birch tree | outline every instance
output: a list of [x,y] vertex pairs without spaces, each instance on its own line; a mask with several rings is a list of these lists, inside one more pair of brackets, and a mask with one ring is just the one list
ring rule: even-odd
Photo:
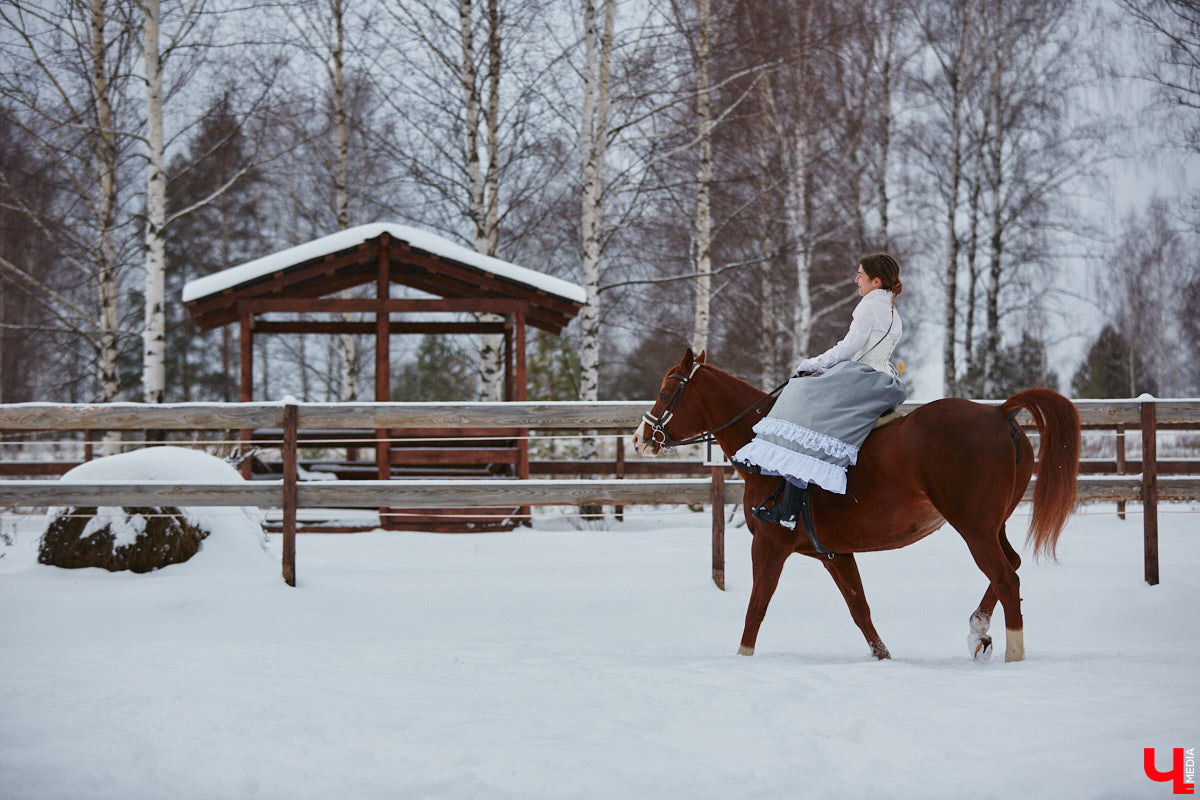
[[708,349],[710,308],[712,285],[712,221],[710,196],[713,173],[712,110],[710,73],[715,31],[711,16],[711,0],[697,0],[697,37],[695,58],[697,79],[696,100],[696,122],[698,129],[698,162],[696,180],[696,199],[694,221],[696,283],[695,294],[695,309],[692,341],[695,352],[699,353]]
[[[128,265],[127,218],[123,218],[121,198],[126,187],[125,168],[130,151],[130,139],[122,110],[130,73],[131,29],[128,5],[104,0],[77,0],[67,3],[0,5],[0,18],[9,29],[7,53],[11,69],[0,70],[0,93],[10,110],[9,119],[43,158],[56,165],[57,176],[67,187],[77,207],[86,211],[76,226],[62,219],[52,220],[40,215],[18,195],[7,200],[25,213],[30,222],[64,244],[63,253],[92,295],[92,300],[72,297],[41,285],[38,301],[54,307],[57,313],[74,318],[80,334],[95,353],[97,400],[104,403],[118,399],[121,386],[118,370],[121,330],[120,290],[124,270]],[[27,289],[38,278],[26,275],[23,280]]]
[[1162,103],[1179,112],[1184,144],[1194,152],[1200,152],[1200,4],[1193,0],[1118,0],[1119,7],[1159,45],[1155,49],[1143,53],[1142,77],[1157,85]]
[[[603,220],[603,171],[609,136],[611,104],[611,68],[616,7],[614,0],[583,0],[584,54],[584,89],[580,127],[579,149],[582,156],[582,187],[580,199],[581,271],[587,300],[580,314],[580,333],[581,401],[598,400],[600,327],[599,290],[600,286]],[[587,439],[583,459],[595,457],[595,441]]]
[[[921,38],[936,65],[935,74],[920,81],[921,93],[932,99],[939,118],[919,134],[925,138],[915,148],[924,154],[941,196],[944,244],[942,269],[944,291],[943,312],[943,390],[948,397],[957,393],[959,297],[959,267],[961,244],[958,229],[965,157],[964,152],[969,100],[978,71],[976,59],[980,0],[945,0],[927,4],[920,19]],[[940,131],[940,136],[927,136],[929,128]]]
[[785,165],[788,181],[786,215],[789,242],[792,247],[796,296],[793,306],[792,327],[792,362],[796,363],[808,354],[813,321],[813,304],[811,284],[814,243],[810,169],[814,158],[813,103],[809,88],[815,84],[812,32],[815,0],[805,0],[790,7],[788,21],[797,48],[790,66],[790,84],[799,91],[795,99],[795,127],[791,133],[790,147]]
[[141,0],[141,9],[144,15],[144,35],[143,48],[146,83],[147,165],[145,293],[145,316],[143,336],[143,400],[148,403],[162,403],[165,387],[165,247],[163,233],[166,211],[165,149],[163,127],[163,74],[159,40],[160,18],[160,0]]
[[[438,227],[453,232],[458,223],[466,224],[465,238],[476,251],[496,258],[520,248],[527,229],[515,218],[547,182],[547,176],[527,172],[539,139],[552,135],[552,125],[540,125],[538,120],[546,115],[544,93],[547,67],[561,55],[546,45],[545,5],[528,0],[417,0],[386,6],[402,34],[394,43],[397,66],[392,70],[393,88],[385,97],[405,122],[394,141],[381,143],[390,157],[404,168],[415,202],[404,210],[407,214],[439,219]],[[503,396],[502,337],[486,334],[478,339],[479,399],[498,400]],[[541,222],[545,214],[544,208],[528,215]],[[494,315],[478,315],[480,320],[498,320]]]
[[[499,235],[499,119],[501,64],[501,36],[498,0],[486,0],[485,18],[486,89],[482,91],[476,66],[476,39],[471,0],[459,0],[461,48],[461,81],[466,118],[464,154],[467,166],[469,195],[468,212],[474,228],[474,247],[476,251],[494,257],[498,255]],[[486,334],[481,337],[480,356],[480,399],[495,401],[503,399],[502,339],[499,335]],[[483,126],[482,165],[480,134],[481,117]]]
[[[144,241],[145,294],[142,383],[144,402],[153,403],[163,402],[166,391],[168,335],[166,328],[167,244],[172,226],[188,215],[193,214],[231,189],[261,155],[260,149],[248,150],[246,162],[237,165],[224,181],[211,187],[207,196],[191,198],[183,205],[169,203],[170,183],[165,154],[172,144],[164,129],[164,117],[172,96],[185,101],[194,99],[183,94],[199,74],[215,45],[218,16],[209,10],[207,0],[192,0],[185,4],[168,4],[165,17],[160,0],[134,0],[136,11],[141,16],[143,71],[146,85],[143,145],[146,159]],[[248,106],[240,115],[243,121],[261,107],[272,91],[272,82],[264,79],[249,95]],[[195,114],[179,110],[184,103],[175,102],[172,117],[181,133],[204,121],[208,110]],[[220,102],[228,119],[230,92],[225,92]],[[176,171],[184,171],[186,165],[179,165]],[[170,68],[171,80],[166,80]]]
[[1136,396],[1135,387],[1144,377],[1151,378],[1158,390],[1168,396],[1178,396],[1197,389],[1187,372],[1195,357],[1179,344],[1188,338],[1189,326],[1195,330],[1195,309],[1187,305],[1200,263],[1165,198],[1155,196],[1143,210],[1132,212],[1122,221],[1117,239],[1096,282],[1103,307],[1127,346],[1128,397]]
[[1011,309],[1037,306],[1036,271],[1051,262],[1056,228],[1069,227],[1067,204],[1061,201],[1072,181],[1086,174],[1095,157],[1095,143],[1102,132],[1068,116],[1073,91],[1091,82],[1077,49],[1079,20],[1074,16],[1075,4],[1069,0],[983,0],[983,66],[986,71],[979,83],[979,105],[989,123],[983,133],[982,163],[988,231],[984,329],[976,354],[977,391],[988,398],[997,395],[997,365],[1001,350],[1003,316]]
[[[307,176],[316,180],[321,209],[305,209],[315,222],[314,235],[327,234],[331,223],[335,230],[344,230],[358,222],[351,207],[356,195],[361,202],[362,187],[352,187],[351,142],[354,125],[364,125],[365,119],[352,120],[354,96],[370,93],[370,79],[364,65],[354,69],[349,62],[360,54],[365,33],[371,28],[372,4],[356,3],[352,0],[304,0],[282,9],[293,32],[291,43],[298,53],[294,64],[307,81],[307,65],[318,65],[316,73],[324,79],[313,84],[318,109],[312,119],[300,111],[294,121],[296,137],[317,156],[317,162],[325,167],[322,176]],[[342,402],[357,399],[361,373],[359,340],[355,334],[343,333],[337,336],[336,360],[339,366],[336,396]],[[311,198],[297,197],[300,205],[310,205]],[[353,297],[355,290],[347,289],[341,295],[345,298]],[[355,321],[357,315],[344,315],[342,321]],[[357,133],[365,138],[368,132],[364,130]]]

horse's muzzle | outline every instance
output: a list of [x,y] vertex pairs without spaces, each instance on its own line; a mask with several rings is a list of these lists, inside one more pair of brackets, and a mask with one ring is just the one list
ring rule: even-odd
[[658,455],[661,450],[661,446],[653,440],[651,432],[647,423],[643,421],[639,425],[635,430],[632,439],[633,445],[636,451],[642,456],[653,457]]

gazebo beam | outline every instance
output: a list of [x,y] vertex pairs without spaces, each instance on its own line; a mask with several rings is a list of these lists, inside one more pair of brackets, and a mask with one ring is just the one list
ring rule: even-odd
[[476,298],[442,299],[406,299],[386,298],[273,298],[251,299],[241,301],[252,314],[275,313],[472,313],[526,313],[530,301],[522,300]]
[[[298,320],[288,321],[259,321],[254,322],[254,332],[269,334],[343,334],[372,335],[376,333],[377,322],[350,322]],[[455,335],[478,334],[501,334],[505,332],[505,324],[498,322],[447,322],[391,321],[389,325],[390,335],[411,334],[444,334]]]

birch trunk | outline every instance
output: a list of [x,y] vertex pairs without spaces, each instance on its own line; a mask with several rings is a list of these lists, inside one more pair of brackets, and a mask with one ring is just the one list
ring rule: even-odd
[[962,175],[962,154],[963,116],[968,87],[967,72],[967,50],[974,27],[974,2],[968,1],[963,8],[955,49],[946,75],[951,84],[951,99],[949,184],[947,188],[946,229],[945,278],[943,363],[944,375],[943,387],[946,395],[951,396],[958,392],[957,367],[957,319],[958,263],[961,246],[957,231],[958,204]]
[[710,0],[697,0],[698,39],[697,44],[697,120],[699,129],[696,209],[695,214],[696,280],[693,348],[698,354],[708,348],[712,274],[711,253],[712,230],[710,200],[712,173],[712,121],[709,76],[713,34],[710,16]]
[[[585,48],[585,77],[580,146],[583,159],[583,182],[581,204],[582,273],[587,300],[580,315],[581,400],[594,401],[598,399],[598,358],[600,338],[599,291],[603,205],[602,188],[604,160],[606,152],[610,107],[610,70],[615,10],[614,0],[601,0],[600,11],[602,18],[598,32],[597,9],[593,0],[584,0]],[[587,460],[596,458],[597,442],[589,436],[581,441],[581,458]]]
[[792,318],[792,365],[808,355],[813,321],[813,307],[811,289],[813,242],[811,222],[812,200],[810,196],[811,143],[809,138],[810,98],[806,93],[811,75],[810,35],[814,11],[814,0],[807,0],[802,17],[796,24],[798,51],[793,84],[798,90],[794,139],[791,144],[786,217],[789,241],[793,244],[796,294]]
[[110,80],[105,59],[106,10],[104,0],[90,0],[90,55],[97,130],[94,142],[98,192],[95,213],[100,261],[97,276],[99,307],[99,376],[100,402],[116,401],[119,389],[117,333],[119,321],[115,222],[117,206],[117,190],[116,171],[117,149],[113,110],[110,95]]
[[968,233],[966,262],[968,273],[968,287],[964,299],[966,306],[965,330],[963,339],[965,364],[969,367],[974,364],[977,356],[975,349],[975,330],[977,310],[978,283],[980,274],[978,259],[979,253],[980,204],[983,184],[985,180],[983,161],[984,157],[983,143],[990,128],[989,115],[985,114],[983,132],[979,139],[973,158],[975,175],[971,183],[968,213]]
[[601,0],[600,12],[603,16],[598,32],[597,9],[593,0],[584,0],[585,24],[585,78],[580,147],[583,157],[583,184],[581,202],[581,232],[583,259],[582,268],[586,302],[581,312],[581,399],[589,402],[598,399],[599,305],[598,298],[603,214],[602,195],[602,176],[607,140],[609,116],[610,65],[615,11],[614,0]]
[[[773,254],[776,248],[773,237],[770,198],[770,186],[773,169],[765,127],[756,145],[760,199],[758,217],[758,232],[761,263],[758,268],[759,278],[760,311],[759,326],[763,333],[765,345],[760,360],[760,386],[765,387],[773,386],[780,378],[776,373],[778,367],[781,323],[776,311],[778,293]],[[763,93],[769,93],[769,78],[763,78]]]
[[160,0],[144,0],[144,55],[147,86],[147,217],[145,237],[145,315],[143,337],[143,398],[146,403],[162,403],[165,391],[165,254],[164,227],[166,215],[166,193],[163,118],[162,71],[159,40]]
[[986,103],[989,118],[995,122],[994,129],[987,141],[988,164],[987,168],[991,205],[990,210],[991,220],[989,266],[989,280],[986,305],[986,329],[982,355],[983,371],[982,391],[985,398],[992,397],[996,391],[996,367],[1000,344],[999,295],[1001,289],[1005,224],[1003,204],[1003,190],[1004,186],[1003,157],[1006,130],[1003,121],[1003,85],[1002,74],[1004,58],[1000,48],[995,43],[993,35],[991,49],[989,84]]
[[811,204],[809,196],[809,145],[807,135],[802,131],[797,133],[792,149],[792,165],[789,174],[789,194],[787,208],[787,221],[790,241],[794,243],[793,257],[795,273],[796,299],[793,307],[792,326],[793,339],[792,354],[792,364],[798,363],[809,351],[813,318],[813,308],[810,283],[812,263],[812,248],[808,209]]
[[[459,0],[459,15],[461,46],[461,81],[466,114],[465,151],[468,179],[469,203],[468,212],[474,226],[474,246],[476,251],[494,257],[498,252],[498,198],[499,100],[501,61],[501,42],[498,0],[488,0],[486,11],[487,21],[487,104],[483,103],[475,61],[476,57],[471,0]],[[479,354],[480,400],[501,401],[504,393],[503,357],[503,337],[489,334],[481,336]],[[481,321],[493,321],[499,319],[494,315],[477,315]],[[480,131],[481,121],[483,126],[482,157]]]
[[894,77],[897,17],[899,13],[891,1],[884,6],[886,14],[884,52],[881,65],[880,104],[881,121],[880,162],[876,179],[881,228],[879,248],[886,252],[890,252],[890,198],[888,180],[888,173],[893,125],[892,96]]
[[989,267],[989,279],[986,303],[986,328],[982,355],[982,391],[985,398],[991,398],[996,391],[996,366],[1000,343],[999,296],[1001,288],[1003,262],[1004,226],[1002,205],[1002,179],[1000,173],[1000,142],[993,144],[992,156],[994,172],[991,177],[991,225]]
[[[349,153],[344,61],[345,57],[345,32],[344,27],[345,7],[342,0],[329,0],[335,30],[330,54],[332,87],[334,98],[336,148],[334,178],[334,206],[337,230],[346,230],[349,226],[349,193],[348,189]],[[352,334],[339,334],[339,353],[341,368],[339,399],[343,401],[357,400],[357,389],[359,381],[359,349],[357,337]],[[340,295],[348,299],[354,296],[349,288]],[[343,315],[343,321],[354,321],[354,315]]]

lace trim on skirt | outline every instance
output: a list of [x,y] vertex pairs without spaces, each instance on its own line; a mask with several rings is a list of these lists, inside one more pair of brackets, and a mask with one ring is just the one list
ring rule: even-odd
[[840,440],[788,421],[764,416],[753,428],[757,434],[764,434],[785,439],[809,450],[823,452],[834,458],[848,458],[851,465],[856,464],[859,447],[848,444]]
[[807,454],[795,452],[776,444],[756,438],[739,449],[733,457],[733,461],[752,465],[760,469],[763,474],[783,476],[818,485],[833,493],[844,494],[846,489],[846,469]]

